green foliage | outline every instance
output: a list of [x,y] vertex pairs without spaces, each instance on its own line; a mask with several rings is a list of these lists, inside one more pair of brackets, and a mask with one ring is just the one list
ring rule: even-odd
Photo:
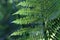
[[[12,10],[12,3],[8,2],[8,0],[0,0],[0,38],[6,35],[7,33],[8,35],[7,31],[8,33],[10,26],[8,26],[7,21],[9,18],[11,14],[10,13],[14,12]],[[1,38],[0,40],[2,40]],[[9,1],[10,1],[11,0],[9,0]],[[12,11],[13,12],[11,12],[11,11]],[[4,39],[4,38],[3,37],[3,39]]]
[[[18,26],[22,28],[18,29],[11,34],[8,38],[8,40],[44,40],[42,39],[49,40],[60,40],[60,36],[57,35],[60,35],[59,33],[60,25],[60,20],[59,22],[60,18],[60,3],[59,5],[60,1],[58,0],[37,0],[39,1],[35,0],[26,0],[22,1],[15,6],[19,8],[20,7],[21,7],[18,11],[11,15],[18,15],[21,16],[10,23],[14,23],[18,25],[22,25],[22,27],[20,26]],[[17,17],[18,16],[16,16],[16,17]]]
[[[33,23],[35,24],[35,26],[33,26],[34,28],[32,28],[30,26],[26,26],[31,28],[27,28],[27,30],[26,29],[22,27],[22,30],[21,29],[20,30],[18,29],[19,30],[12,33],[11,36],[17,36],[17,35],[20,35],[21,36],[21,35],[24,35],[22,37],[24,37],[24,39],[21,38],[21,40],[39,40],[40,39],[41,40],[45,39],[45,40],[49,40],[51,39],[54,40],[54,39],[57,40],[58,39],[59,40],[59,38],[57,37],[57,32],[59,32],[57,30],[59,30],[60,29],[60,25],[59,26],[60,22],[59,21],[60,20],[59,17],[60,17],[60,7],[59,7],[59,1],[58,1],[57,0],[55,1],[55,0],[42,0],[42,1],[40,0],[37,1],[37,0],[26,0],[19,3],[19,4],[17,4],[17,7],[19,7],[19,6],[23,6],[23,8],[20,8],[20,10],[19,10],[17,12],[12,15],[17,15],[17,14],[22,16],[25,16],[25,17],[20,17],[20,19],[17,19],[12,22],[12,23],[18,24],[23,26],[23,25],[27,25],[30,24],[31,25]],[[20,37],[17,39],[16,40],[20,40]],[[28,35],[28,38],[26,34],[26,33],[30,35]],[[43,24],[43,23],[45,23]],[[56,23],[58,23],[56,24]],[[39,25],[37,26],[37,25]],[[57,21],[58,21],[58,22]],[[42,23],[42,24],[41,24]],[[25,36],[25,37],[24,36]]]

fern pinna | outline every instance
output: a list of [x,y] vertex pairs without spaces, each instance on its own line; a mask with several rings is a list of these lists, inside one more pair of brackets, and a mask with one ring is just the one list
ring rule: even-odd
[[[11,38],[11,40],[13,39],[18,40],[59,40],[60,39],[58,35],[58,31],[60,28],[60,20],[59,22],[60,18],[60,3],[59,5],[60,1],[58,0],[24,0],[22,1],[16,5],[17,7],[18,9],[19,7],[19,10],[13,14],[11,15],[19,15],[20,17],[13,21],[11,22],[17,24],[18,25],[22,25],[22,27],[16,31],[12,33],[9,37]],[[14,37],[19,37],[17,38]],[[26,28],[26,26],[27,26],[27,27]]]

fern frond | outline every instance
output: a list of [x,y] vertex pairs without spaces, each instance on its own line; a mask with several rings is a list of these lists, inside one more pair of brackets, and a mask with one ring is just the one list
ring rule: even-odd
[[[59,2],[57,0],[55,1],[55,0],[39,0],[37,1],[37,0],[26,0],[21,2],[17,5],[17,8],[18,6],[22,6],[22,8],[20,8],[20,10],[17,11],[16,13],[13,14],[13,15],[17,15],[18,14],[20,16],[21,15],[22,16],[22,15],[25,15],[25,17],[14,20],[12,23],[19,24],[23,26],[23,25],[28,25],[28,24],[31,25],[31,24],[34,24],[34,26],[35,28],[32,29],[32,28],[26,31],[22,31],[22,32],[20,31],[18,32],[18,34],[15,35],[19,35],[20,33],[21,32],[21,34],[28,31],[28,33],[29,35],[28,36],[29,36],[29,38],[26,37],[28,35],[24,34],[25,35],[24,37],[25,37],[25,40],[42,40],[45,39],[45,40],[50,40],[50,39],[53,40],[53,39],[55,40],[58,39],[59,40],[56,35],[57,35],[57,33],[58,31],[56,31],[60,29],[60,22],[56,22],[56,21],[59,21],[60,19],[58,20],[57,18],[59,18],[60,17],[60,7],[59,7]],[[14,34],[17,33],[17,31],[15,33],[13,33],[13,36]],[[34,24],[34,23],[37,23],[37,24]],[[30,27],[30,26],[27,26],[27,27]],[[24,39],[21,39],[21,40],[24,40]],[[40,24],[41,22],[42,24]],[[33,7],[31,8],[31,7]],[[55,19],[57,19],[55,20]],[[24,24],[22,25],[22,24]],[[36,36],[36,35],[38,35]],[[54,21],[53,21],[54,20]],[[38,26],[37,26],[38,25]],[[37,33],[38,33],[38,34]],[[19,40],[19,39],[18,39]]]

